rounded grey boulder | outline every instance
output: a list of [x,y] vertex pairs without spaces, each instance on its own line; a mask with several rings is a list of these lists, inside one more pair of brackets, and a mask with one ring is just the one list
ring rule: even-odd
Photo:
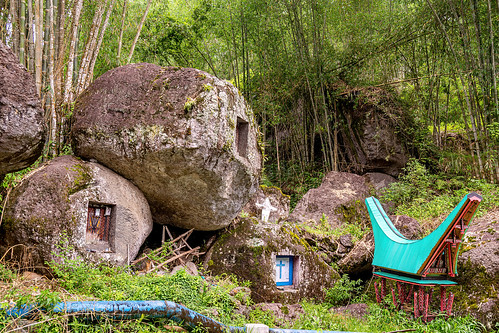
[[0,177],[5,174],[23,169],[32,164],[41,155],[46,135],[44,113],[37,95],[34,81],[24,66],[21,65],[14,54],[7,46],[0,42]]
[[110,71],[101,76],[78,98],[75,108],[71,135],[75,153],[83,158],[94,159],[130,180],[142,191],[150,204],[155,222],[200,230],[215,230],[227,226],[238,214],[258,187],[262,161],[262,156],[258,140],[258,130],[251,111],[237,89],[229,83],[199,70],[187,68],[165,68],[151,64],[143,63],[124,66]]
[[103,260],[115,265],[124,265],[136,256],[141,246],[152,229],[152,218],[148,204],[142,193],[130,182],[106,168],[96,163],[84,162],[70,156],[61,156],[43,165],[26,178],[12,191],[8,200],[2,225],[3,242],[8,246],[23,244],[31,248],[34,261],[40,263],[58,259],[56,254],[61,252],[57,244],[69,245],[67,254],[73,257],[79,256],[94,261]]

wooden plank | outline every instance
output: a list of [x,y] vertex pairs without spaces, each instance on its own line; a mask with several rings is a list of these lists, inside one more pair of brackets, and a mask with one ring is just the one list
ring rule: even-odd
[[167,260],[150,270],[147,272],[151,272],[156,270],[173,261],[186,255],[198,250],[200,248],[199,246],[193,249],[182,253],[171,258]]

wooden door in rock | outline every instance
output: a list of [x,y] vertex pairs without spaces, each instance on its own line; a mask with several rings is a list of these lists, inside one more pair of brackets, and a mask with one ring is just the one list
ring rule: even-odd
[[111,236],[111,228],[113,213],[113,206],[111,205],[89,203],[88,208],[86,234],[85,240],[88,248],[95,251],[103,252],[112,250],[110,242]]

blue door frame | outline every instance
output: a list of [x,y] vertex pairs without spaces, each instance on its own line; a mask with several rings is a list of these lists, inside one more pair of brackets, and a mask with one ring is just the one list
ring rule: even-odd
[[278,273],[281,278],[282,276],[282,268],[286,266],[285,263],[289,261],[289,277],[288,281],[280,282],[276,282],[277,287],[278,286],[288,286],[293,285],[293,265],[294,257],[292,256],[276,256],[276,279]]

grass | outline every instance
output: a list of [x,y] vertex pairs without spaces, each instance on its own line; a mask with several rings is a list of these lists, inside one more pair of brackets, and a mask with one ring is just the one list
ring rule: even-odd
[[335,227],[331,226],[328,222],[328,217],[323,214],[322,218],[319,221],[319,223],[314,223],[310,225],[306,223],[298,224],[295,226],[302,228],[306,231],[312,234],[326,236],[334,239],[338,239],[344,235],[351,235],[353,243],[359,241],[366,234],[370,231],[370,228],[356,223],[343,223],[340,227]]
[[[318,330],[334,330],[364,332],[388,332],[404,330],[419,332],[484,332],[484,327],[471,316],[453,317],[447,320],[440,318],[426,324],[401,311],[396,311],[389,303],[382,307],[372,302],[373,295],[362,293],[358,283],[343,276],[335,287],[325,291],[326,301],[302,300],[301,305],[305,313],[292,320],[281,320],[273,313],[255,305],[248,294],[248,284],[232,276],[192,276],[181,270],[174,275],[140,274],[129,267],[119,268],[86,263],[80,258],[70,258],[65,252],[70,253],[69,245],[64,242],[60,245],[61,254],[58,259],[49,264],[55,275],[53,279],[28,280],[6,262],[0,263],[0,302],[4,304],[0,311],[0,332],[11,332],[17,328],[31,326],[38,332],[157,332],[174,331],[179,324],[163,318],[150,318],[145,316],[132,320],[115,320],[103,317],[96,321],[80,319],[68,315],[43,312],[28,321],[5,317],[5,307],[26,304],[36,304],[50,311],[51,305],[60,301],[91,300],[168,300],[182,304],[195,311],[232,326],[242,326],[246,323],[262,323],[272,327]],[[398,183],[391,186],[380,199],[395,203],[395,213],[412,216],[425,224],[450,212],[463,196],[473,190],[484,195],[479,214],[496,207],[499,203],[499,187],[480,180],[468,180],[458,177],[448,179],[440,175],[431,175],[417,160],[412,160]],[[327,218],[323,217],[320,224],[309,231],[332,237],[338,237],[344,234],[352,234],[355,240],[361,238],[368,230],[351,223],[337,229],[328,228]],[[331,306],[338,306],[361,301],[368,303],[368,314],[361,318],[331,310]],[[303,175],[296,184],[285,178],[289,186],[295,186],[296,198],[310,187],[318,186],[320,177],[313,173]],[[4,181],[10,185],[19,179],[9,179]],[[166,247],[158,256],[169,255]],[[242,315],[242,308],[250,309]],[[198,327],[195,332],[204,330]],[[499,325],[495,331],[499,333]]]
[[[51,263],[51,267],[57,272],[58,277],[53,279],[27,280],[4,264],[0,264],[0,298],[2,302],[11,301],[11,305],[35,304],[50,310],[50,306],[60,301],[83,300],[168,300],[183,304],[189,308],[232,326],[242,326],[246,323],[262,323],[272,327],[318,330],[335,330],[365,332],[385,332],[411,329],[417,332],[483,332],[483,326],[471,317],[455,317],[448,320],[438,319],[428,324],[413,319],[407,314],[393,308],[370,304],[367,315],[362,318],[331,311],[331,305],[346,304],[352,300],[356,301],[370,299],[365,295],[361,295],[357,282],[349,281],[347,276],[342,277],[343,282],[333,288],[324,303],[306,299],[300,303],[305,313],[294,320],[278,321],[273,312],[263,310],[252,302],[247,293],[246,283],[242,283],[232,276],[192,276],[181,270],[174,275],[136,274],[128,268],[114,268],[101,265],[92,265],[77,261],[67,261],[59,264]],[[5,332],[27,325],[32,325],[40,332],[163,332],[178,329],[179,324],[164,318],[149,318],[145,316],[132,320],[115,320],[105,317],[92,321],[76,318],[66,314],[54,314],[49,311],[40,313],[29,321],[5,317],[5,305],[0,312],[0,331]],[[251,309],[245,316],[237,313],[237,308],[246,307]],[[193,331],[204,331],[201,327]]]

